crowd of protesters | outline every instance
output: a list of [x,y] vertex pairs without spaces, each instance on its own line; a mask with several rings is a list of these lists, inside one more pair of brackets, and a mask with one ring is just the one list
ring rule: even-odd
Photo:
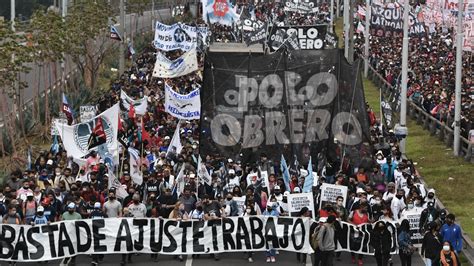
[[[409,43],[408,97],[416,104],[449,127],[454,128],[455,75],[456,70],[455,55],[455,39],[452,29],[443,29],[439,27],[437,31],[422,37],[411,37]],[[371,66],[389,83],[394,87],[401,83],[401,67],[402,37],[381,37],[372,35],[370,39],[370,46],[369,61]],[[472,79],[474,72],[474,62],[472,58],[472,52],[464,52],[462,64],[463,68],[461,102],[461,135],[469,139],[468,134],[473,127],[474,115],[473,101],[474,97],[474,83]],[[356,54],[364,55],[364,37],[362,33],[356,35],[355,44]]]
[[[224,158],[219,155],[209,155],[202,159],[211,175],[211,185],[197,182],[197,165],[199,154],[199,120],[181,122],[164,110],[164,86],[168,83],[175,91],[184,94],[202,86],[203,53],[198,53],[200,69],[194,73],[173,79],[164,79],[152,77],[156,51],[150,44],[135,58],[133,65],[119,79],[112,82],[110,90],[98,100],[99,113],[119,101],[120,90],[137,99],[148,95],[148,109],[145,115],[137,117],[124,110],[121,119],[124,134],[128,139],[128,146],[137,148],[141,154],[142,184],[135,184],[130,175],[130,165],[127,147],[122,148],[119,155],[120,163],[114,170],[118,170],[121,185],[129,194],[122,199],[116,194],[117,189],[108,187],[109,172],[103,158],[93,150],[88,156],[86,165],[80,166],[61,148],[41,152],[28,170],[13,171],[10,176],[4,178],[0,196],[0,214],[2,223],[36,225],[68,220],[126,217],[145,217],[183,220],[192,219],[209,220],[240,215],[233,197],[245,197],[245,207],[242,216],[262,215],[271,216],[289,216],[287,196],[292,193],[301,193],[305,177],[299,169],[292,169],[289,187],[285,186],[279,164],[263,152],[259,153],[259,159],[254,162],[242,162],[237,155],[233,158]],[[392,131],[381,131],[373,113],[368,106],[367,116],[372,117],[371,137],[375,145],[372,153],[361,159],[357,165],[342,171],[341,162],[329,162],[321,163],[315,158],[313,167],[319,176],[318,184],[312,188],[319,225],[312,233],[316,238],[315,254],[312,258],[313,265],[333,265],[333,259],[340,260],[340,254],[336,254],[334,242],[341,221],[355,224],[376,223],[371,242],[379,265],[386,265],[391,259],[386,222],[400,223],[399,238],[400,257],[404,265],[408,265],[413,252],[407,221],[402,219],[404,212],[417,208],[423,209],[420,227],[424,236],[422,254],[433,263],[456,260],[457,254],[463,249],[460,228],[455,223],[454,215],[436,209],[435,191],[424,187],[413,161],[402,158],[398,146],[399,140]],[[348,187],[348,195],[346,205],[340,197],[335,204],[326,204],[319,208],[320,187],[324,182]],[[167,153],[177,123],[181,123],[181,141],[184,147],[180,154]],[[257,173],[259,177],[262,170],[268,171],[269,190],[260,182],[248,184],[246,176],[251,173]],[[373,63],[377,69],[395,71],[398,58],[395,52],[391,64]],[[184,187],[181,192],[175,189],[179,172],[184,165]],[[277,262],[277,250],[269,249],[266,253],[266,262]],[[362,265],[366,257],[352,253],[352,262]],[[165,52],[170,59],[180,57],[182,51]],[[122,255],[122,264],[132,263],[132,255]],[[297,254],[297,261],[306,263],[306,254]],[[309,208],[302,208],[300,216],[309,217]],[[93,264],[98,264],[104,256],[92,256]],[[253,262],[253,255],[250,251],[246,256],[247,262]],[[373,53],[373,58],[379,59],[387,53]],[[144,128],[149,137],[145,139],[140,128]],[[262,13],[275,11],[262,7]],[[151,258],[157,262],[158,255],[152,253]],[[220,259],[219,254],[211,254],[216,261]],[[381,49],[389,44],[385,42],[380,42]],[[359,241],[359,236],[354,236],[350,241]],[[175,256],[179,260],[183,260],[183,256]],[[257,6],[256,15],[260,12]]]

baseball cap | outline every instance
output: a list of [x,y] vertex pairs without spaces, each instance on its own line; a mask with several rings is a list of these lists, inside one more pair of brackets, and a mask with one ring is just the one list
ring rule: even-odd
[[274,186],[274,190],[280,190],[280,186],[276,185]]
[[233,169],[229,169],[228,174],[235,174],[235,170]]
[[301,191],[299,187],[295,187],[293,190],[294,193],[300,193]]
[[95,202],[94,204],[94,208],[98,209],[99,208],[101,207],[101,203],[99,202]]
[[68,204],[67,207],[69,209],[74,209],[76,207],[75,203],[72,202]]
[[38,206],[37,208],[37,212],[44,212],[44,207],[42,206]]
[[26,195],[27,197],[32,196],[34,196],[32,192],[28,191]]

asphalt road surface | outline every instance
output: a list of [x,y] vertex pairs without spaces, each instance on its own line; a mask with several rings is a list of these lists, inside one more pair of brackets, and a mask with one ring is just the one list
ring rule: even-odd
[[[158,255],[158,261],[156,262],[152,260],[149,254],[132,255],[132,263],[127,263],[127,265],[155,265],[178,266],[241,266],[242,264],[247,265],[259,265],[266,264],[264,252],[257,252],[253,254],[254,263],[249,263],[244,253],[224,253],[220,254],[220,259],[217,261],[209,255],[202,255],[198,258],[193,258],[189,255],[184,257],[183,262],[173,256]],[[312,266],[310,259],[305,264],[297,262],[295,253],[285,252],[280,252],[280,254],[276,256],[276,264],[285,266],[286,265],[301,265]],[[113,255],[105,255],[104,260],[98,264],[103,265],[111,266],[120,265],[121,259],[121,254],[115,254]],[[340,261],[334,261],[334,265],[348,266],[353,265],[358,265],[351,262],[351,257],[349,253],[342,252]],[[77,257],[76,261],[76,265],[91,265],[91,257],[83,255]],[[31,263],[18,263],[15,265],[67,265],[60,261],[52,261],[47,264]],[[412,258],[412,265],[417,266],[425,265],[419,255],[415,253]],[[363,260],[365,265],[377,265],[374,256],[366,256]],[[393,255],[393,265],[401,265],[398,255]],[[3,261],[0,265],[7,265],[9,264]]]

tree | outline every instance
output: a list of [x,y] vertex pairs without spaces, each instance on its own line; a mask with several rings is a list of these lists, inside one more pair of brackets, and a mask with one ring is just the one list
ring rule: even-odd
[[[37,10],[32,17],[30,29],[31,38],[35,52],[35,61],[39,63],[40,68],[43,68],[45,64],[54,68],[54,75],[53,80],[57,80],[56,72],[57,66],[57,62],[63,60],[63,55],[65,51],[65,40],[66,26],[62,17],[57,13],[53,11],[49,11],[45,12],[41,10]],[[45,105],[44,103],[45,121],[46,129],[49,129],[49,121],[50,115],[49,104],[47,91],[45,91]],[[38,102],[39,94],[36,101],[39,105],[39,100]],[[39,113],[37,117],[39,119]],[[39,111],[39,106],[37,110]]]
[[[21,90],[26,87],[26,83],[20,82],[19,73],[27,73],[30,69],[26,64],[32,61],[32,48],[27,45],[27,40],[24,34],[17,34],[11,30],[10,25],[4,21],[0,21],[0,94],[2,109],[2,117],[9,130],[10,136],[14,153],[16,153],[14,139],[15,141],[14,135],[15,119],[14,114],[19,116],[20,122],[22,126],[22,113],[19,108],[22,102],[20,97],[22,96]],[[9,111],[8,105],[7,94],[12,99],[13,107],[14,105],[13,112]],[[24,134],[23,129],[21,134]]]
[[106,54],[112,49],[112,42],[110,41],[109,34],[108,20],[112,13],[110,8],[106,0],[98,0],[94,1],[86,0],[81,1],[76,1],[74,5],[69,9],[69,13],[66,17],[65,25],[67,30],[65,36],[66,49],[71,56],[83,77],[87,87],[94,89],[96,86],[100,67]]

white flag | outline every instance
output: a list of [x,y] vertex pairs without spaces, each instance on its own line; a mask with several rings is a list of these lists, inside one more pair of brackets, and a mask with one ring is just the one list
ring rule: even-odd
[[178,196],[183,192],[186,182],[185,178],[184,177],[185,163],[183,163],[181,169],[178,174],[176,178],[176,181],[174,185],[173,192],[173,194],[175,190]]
[[198,66],[196,50],[195,48],[185,53],[180,57],[174,60],[169,60],[166,56],[159,52],[158,51],[156,61],[153,72],[153,77],[166,78],[174,78],[182,76],[198,70]]
[[198,162],[198,176],[200,180],[208,185],[211,185],[212,179],[204,163],[202,163],[202,160],[200,156],[199,155]]
[[[111,154],[118,154],[118,142],[117,138],[118,128],[119,105],[118,103],[92,119],[88,121],[70,126],[64,123],[56,122],[55,126],[66,150],[69,156],[75,158],[79,158],[83,157],[89,153],[89,142],[90,136],[95,127],[99,117],[102,119],[102,122],[106,136],[107,148]],[[97,150],[97,147],[96,147],[91,150]]]
[[122,90],[121,89],[121,93],[120,97],[122,101],[123,106],[128,110],[130,109],[130,105],[134,105],[135,113],[139,115],[143,115],[146,113],[148,104],[148,97],[146,96],[140,99],[136,100],[135,100],[130,97]]
[[140,170],[140,158],[139,151],[134,148],[130,147],[128,149],[129,155],[130,171],[130,175],[134,183],[140,185],[143,183],[143,178],[142,173]]
[[113,172],[109,170],[108,173],[108,189],[115,188],[115,193],[117,198],[122,198],[122,199],[128,196],[129,194],[121,184],[117,177],[113,174]]
[[180,154],[183,148],[180,137],[180,122],[179,120],[175,131],[168,148],[166,155],[166,157],[171,153],[175,153],[176,155]]

